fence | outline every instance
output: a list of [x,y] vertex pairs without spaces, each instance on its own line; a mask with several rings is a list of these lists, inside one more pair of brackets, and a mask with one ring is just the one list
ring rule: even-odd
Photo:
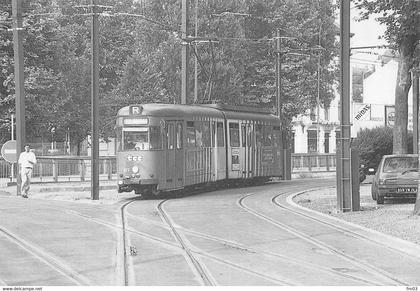
[[319,172],[334,172],[336,169],[336,157],[335,153],[321,154],[317,154],[293,153],[292,156],[292,173]]
[[[37,157],[37,163],[34,168],[33,173],[33,182],[59,182],[82,181],[90,180],[91,170],[91,162],[90,157],[46,156]],[[100,157],[99,170],[99,175],[101,180],[110,180],[115,178],[116,170],[116,161],[115,157]],[[17,170],[17,164],[12,165],[0,157],[0,185],[4,186],[11,181],[13,176],[16,176]],[[17,181],[14,178],[13,181]]]
[[[33,182],[58,182],[81,181],[90,180],[91,170],[91,162],[90,157],[49,156],[37,157],[37,163],[34,168],[33,177]],[[292,173],[323,172],[335,172],[336,164],[335,154],[295,154],[292,154]],[[108,180],[116,178],[116,160],[115,156],[109,156],[100,158],[99,172],[101,180]],[[13,171],[10,164],[0,157],[0,186],[3,186],[12,180],[13,173],[17,173],[17,166],[15,163]]]

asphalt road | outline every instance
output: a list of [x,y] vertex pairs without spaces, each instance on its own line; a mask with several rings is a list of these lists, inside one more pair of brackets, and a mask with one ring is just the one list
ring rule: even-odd
[[111,205],[103,205],[36,199],[29,199],[0,195],[0,285],[20,286],[93,285],[189,286],[210,285],[235,286],[275,285],[288,286],[341,286],[380,285],[415,286],[420,285],[420,257],[407,254],[400,246],[393,245],[391,237],[385,244],[383,237],[378,238],[364,231],[292,206],[286,200],[291,194],[323,186],[334,185],[334,180],[305,180],[274,183],[252,187],[228,189],[169,199],[156,199],[152,200],[130,199]]

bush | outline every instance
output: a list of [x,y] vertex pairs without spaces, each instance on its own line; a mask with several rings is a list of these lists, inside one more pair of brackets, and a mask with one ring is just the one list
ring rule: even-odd
[[[377,169],[383,155],[393,154],[393,132],[392,128],[386,127],[377,127],[372,129],[363,129],[358,132],[358,136],[353,141],[352,147],[358,149],[360,157],[360,164],[363,164],[367,168],[372,168]],[[413,137],[412,132],[408,132],[408,153],[411,153],[413,148],[412,143]]]
[[357,137],[353,141],[352,147],[357,149],[359,151],[360,159],[360,164],[362,164],[367,168],[372,168],[377,169],[383,155],[392,154],[393,146],[393,133],[392,128],[386,127],[378,127],[371,129],[363,129],[359,131]]

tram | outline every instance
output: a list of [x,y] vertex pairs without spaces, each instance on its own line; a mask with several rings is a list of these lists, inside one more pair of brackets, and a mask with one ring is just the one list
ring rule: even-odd
[[283,157],[281,149],[281,135],[279,118],[265,111],[254,108],[218,104],[198,105],[148,104],[126,106],[120,109],[116,120],[117,142],[117,168],[119,192],[132,192],[148,197],[165,192],[207,185],[225,184],[232,181],[263,182],[273,177],[281,177],[283,172]]

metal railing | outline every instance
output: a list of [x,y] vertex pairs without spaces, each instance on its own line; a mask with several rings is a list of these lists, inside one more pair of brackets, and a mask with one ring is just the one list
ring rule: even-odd
[[[86,181],[90,180],[91,170],[91,162],[90,157],[48,156],[37,157],[37,163],[34,168],[33,175],[33,182],[59,182],[82,181]],[[314,154],[294,153],[292,156],[292,173],[297,173],[334,172],[336,167],[336,160],[335,153],[329,154]],[[116,179],[116,156],[108,156],[106,157],[100,157],[100,166],[99,168],[100,180],[107,180]],[[4,186],[9,182],[16,181],[17,165],[15,164],[12,171],[12,165],[0,157],[0,186]]]
[[[61,182],[82,181],[86,181],[90,180],[91,170],[91,157],[50,156],[37,157],[37,163],[34,167],[33,174],[33,182]],[[100,157],[100,161],[99,170],[100,180],[110,180],[116,177],[116,160],[115,156],[107,157]],[[0,185],[3,186],[9,182],[16,181],[17,164],[12,165],[0,157]]]
[[334,172],[336,169],[336,154],[334,153],[323,154],[315,153],[316,154],[308,153],[293,153],[291,158],[292,160],[292,173],[319,172]]

